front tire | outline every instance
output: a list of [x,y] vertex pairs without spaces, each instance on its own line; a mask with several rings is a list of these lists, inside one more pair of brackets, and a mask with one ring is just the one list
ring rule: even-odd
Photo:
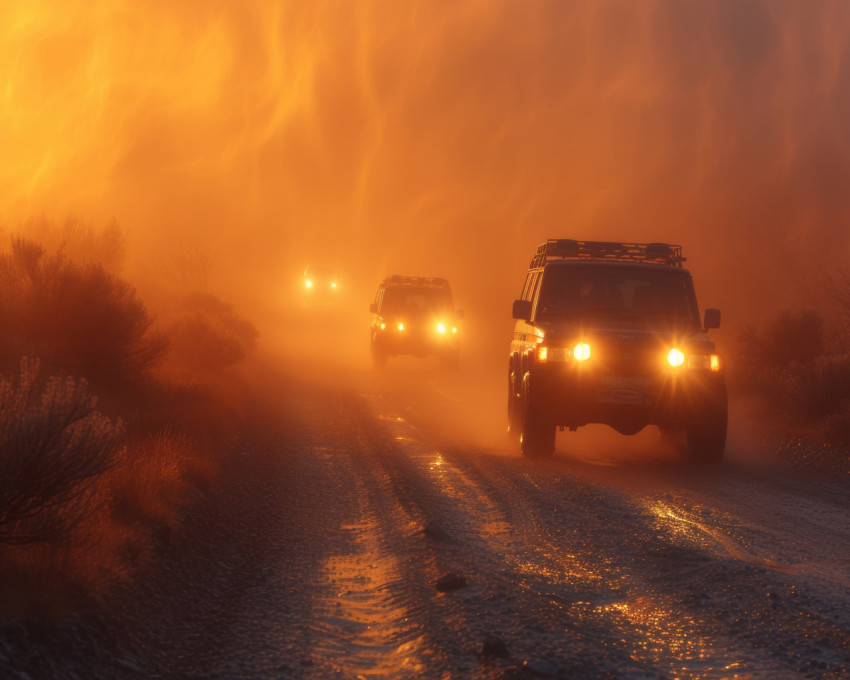
[[556,427],[548,413],[547,405],[541,395],[534,387],[530,372],[523,377],[520,445],[523,456],[537,459],[550,457],[554,452],[555,445]]
[[518,440],[522,433],[522,422],[521,395],[517,395],[516,376],[512,367],[509,367],[507,412],[508,418],[508,435]]

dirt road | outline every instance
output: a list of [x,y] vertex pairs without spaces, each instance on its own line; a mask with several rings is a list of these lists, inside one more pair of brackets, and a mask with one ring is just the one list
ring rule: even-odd
[[[728,465],[715,469],[686,466],[648,435],[637,440],[560,433],[556,457],[543,463],[523,460],[502,434],[501,394],[494,385],[485,399],[473,399],[468,373],[447,373],[410,362],[380,374],[358,369],[328,380],[280,379],[265,404],[276,425],[246,435],[226,496],[187,525],[189,557],[175,549],[166,586],[153,586],[148,598],[114,617],[82,622],[91,629],[67,651],[48,639],[43,645],[52,661],[13,661],[33,677],[61,668],[73,675],[216,678],[599,678],[829,678],[850,676],[850,536],[848,480],[776,469],[731,446]],[[104,627],[119,630],[98,643]],[[144,630],[133,628],[137,621],[156,621]],[[435,584],[449,574],[445,591]]]

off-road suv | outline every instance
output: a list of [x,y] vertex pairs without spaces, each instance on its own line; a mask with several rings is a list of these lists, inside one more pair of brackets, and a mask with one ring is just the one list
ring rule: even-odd
[[388,357],[401,355],[428,356],[439,356],[450,366],[458,364],[459,350],[459,330],[457,320],[463,317],[463,312],[454,309],[451,289],[447,280],[443,278],[417,277],[394,275],[386,278],[381,282],[374,301],[370,306],[371,317],[370,340],[373,363],[376,367],[386,366]]
[[724,453],[727,425],[727,396],[723,361],[705,332],[720,325],[720,310],[707,309],[701,323],[691,273],[683,267],[682,246],[654,243],[591,242],[551,238],[538,247],[527,274],[520,299],[513,301],[513,317],[517,320],[511,345],[508,379],[509,432],[519,435],[522,454],[536,458],[553,454],[557,427],[573,430],[590,423],[605,423],[624,435],[635,434],[648,425],[656,425],[665,433],[684,432],[688,456],[703,462],[720,462]]

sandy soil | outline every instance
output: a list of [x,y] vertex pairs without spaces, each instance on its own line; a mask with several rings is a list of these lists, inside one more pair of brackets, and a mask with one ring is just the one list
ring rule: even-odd
[[[240,442],[218,497],[198,502],[150,578],[121,595],[112,611],[75,616],[59,622],[17,621],[0,626],[0,676],[12,678],[140,677],[185,678],[728,678],[847,677],[850,672],[850,495],[847,478],[777,467],[732,436],[727,464],[717,469],[686,466],[650,432],[629,439],[599,431],[559,434],[556,457],[543,463],[523,460],[503,433],[502,386],[466,371],[446,372],[427,362],[401,361],[382,374],[356,366],[320,377],[266,376],[264,406]],[[465,585],[442,593],[435,584],[448,573],[463,577]]]

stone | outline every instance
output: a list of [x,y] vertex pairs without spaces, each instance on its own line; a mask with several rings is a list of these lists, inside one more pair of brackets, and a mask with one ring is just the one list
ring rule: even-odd
[[489,634],[484,640],[482,648],[482,656],[487,657],[509,658],[509,655],[507,647],[504,641],[497,637]]
[[437,579],[435,586],[438,591],[443,592],[449,592],[457,590],[466,586],[466,580],[464,576],[454,572],[450,572]]

